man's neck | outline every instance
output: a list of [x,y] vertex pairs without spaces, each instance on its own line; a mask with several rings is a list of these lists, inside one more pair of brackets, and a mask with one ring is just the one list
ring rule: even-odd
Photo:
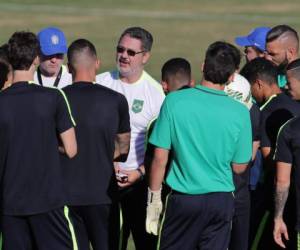
[[275,84],[273,84],[265,91],[264,96],[265,101],[267,101],[271,96],[280,94],[281,93],[282,93],[281,89],[279,88],[277,84],[273,83]]
[[217,90],[224,90],[225,86],[225,84],[216,84],[211,82],[204,79],[201,81],[201,85],[205,87]]
[[17,82],[24,81],[33,81],[33,72],[30,70],[27,71],[23,70],[17,70],[13,71],[13,81],[12,85],[13,84]]
[[73,82],[95,82],[96,76],[94,70],[93,72],[91,71],[92,72],[86,71],[77,71],[76,73],[72,74],[72,78]]
[[141,77],[143,73],[143,71],[140,72],[135,74],[134,74],[126,76],[127,75],[121,75],[123,74],[119,73],[119,77],[121,81],[131,84],[137,82]]

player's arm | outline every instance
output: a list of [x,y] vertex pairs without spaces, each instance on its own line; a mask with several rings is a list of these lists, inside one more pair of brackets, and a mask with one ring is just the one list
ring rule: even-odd
[[149,186],[151,190],[155,191],[160,190],[164,177],[165,172],[167,163],[168,162],[169,150],[168,150],[161,148],[156,147],[154,153],[154,157],[151,165],[149,182]]
[[246,171],[246,170],[248,166],[248,162],[246,163],[241,164],[233,163],[231,165],[232,169],[235,174],[241,174]]
[[285,248],[285,246],[282,239],[283,234],[286,240],[289,240],[287,228],[283,220],[283,213],[286,202],[288,197],[290,184],[290,177],[292,164],[283,162],[277,162],[276,167],[276,181],[275,202],[274,225],[274,229],[273,233],[275,242],[282,247]]
[[60,134],[61,141],[62,143],[62,147],[60,147],[60,150],[61,152],[66,154],[69,158],[73,158],[77,153],[77,143],[75,133],[75,129],[72,127],[65,131]]
[[114,161],[119,162],[125,162],[127,159],[130,147],[130,132],[125,132],[127,133],[121,133],[116,135],[115,142],[115,148],[114,157]]

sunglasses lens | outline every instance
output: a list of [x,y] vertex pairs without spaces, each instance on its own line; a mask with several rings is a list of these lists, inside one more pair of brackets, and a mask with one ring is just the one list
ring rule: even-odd
[[136,54],[136,52],[132,50],[128,49],[127,50],[127,54],[130,56],[134,57]]
[[123,53],[125,50],[125,48],[121,47],[118,46],[116,49],[118,53]]

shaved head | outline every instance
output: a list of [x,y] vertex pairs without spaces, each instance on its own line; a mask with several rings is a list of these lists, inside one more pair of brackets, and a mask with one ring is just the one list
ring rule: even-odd
[[299,42],[298,34],[294,29],[289,26],[285,25],[278,25],[273,28],[268,32],[266,40],[266,47],[268,54],[268,58],[275,64],[279,67],[279,71],[283,74],[286,68],[287,64],[298,58]]
[[73,70],[78,71],[76,70],[83,69],[90,69],[94,65],[97,60],[97,55],[95,47],[92,43],[85,39],[78,39],[71,44],[68,49],[67,56],[69,64]]

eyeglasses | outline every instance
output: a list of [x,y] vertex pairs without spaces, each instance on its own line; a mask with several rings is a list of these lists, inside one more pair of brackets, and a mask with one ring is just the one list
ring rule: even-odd
[[146,51],[141,51],[137,52],[133,50],[125,48],[121,46],[117,46],[116,49],[117,53],[124,53],[126,51],[128,55],[129,56],[133,57],[138,54],[145,52]]

